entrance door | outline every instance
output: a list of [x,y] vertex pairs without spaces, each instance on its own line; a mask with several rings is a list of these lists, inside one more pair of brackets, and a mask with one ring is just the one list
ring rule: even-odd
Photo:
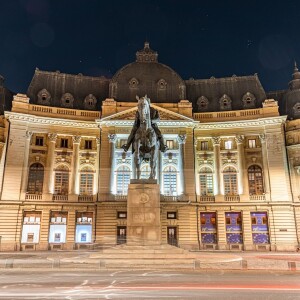
[[117,244],[120,245],[118,244],[122,244],[126,243],[126,226],[117,226]]
[[167,234],[168,244],[172,245],[177,247],[178,246],[177,233],[177,227],[167,227]]

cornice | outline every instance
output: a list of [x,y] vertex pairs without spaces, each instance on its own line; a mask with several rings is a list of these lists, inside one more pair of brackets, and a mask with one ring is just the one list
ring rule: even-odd
[[65,126],[69,127],[88,128],[94,128],[96,129],[100,126],[95,122],[84,121],[74,120],[62,119],[58,118],[44,117],[25,114],[5,111],[5,118],[6,118],[11,121],[16,121],[25,122],[44,125]]

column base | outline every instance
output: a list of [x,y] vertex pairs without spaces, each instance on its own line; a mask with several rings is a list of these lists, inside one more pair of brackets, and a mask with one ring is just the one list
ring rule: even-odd
[[220,194],[216,195],[215,196],[215,202],[224,202],[224,195]]

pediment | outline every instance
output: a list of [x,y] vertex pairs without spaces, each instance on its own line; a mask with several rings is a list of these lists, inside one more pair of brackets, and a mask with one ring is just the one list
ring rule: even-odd
[[[158,106],[153,104],[151,104],[152,107],[158,110],[160,116],[160,120],[163,121],[184,121],[193,122],[193,119],[190,118],[175,112],[169,110]],[[136,107],[131,108],[106,117],[101,119],[101,121],[105,121],[105,122],[109,121],[134,120],[135,118],[136,113],[137,109],[137,105]]]

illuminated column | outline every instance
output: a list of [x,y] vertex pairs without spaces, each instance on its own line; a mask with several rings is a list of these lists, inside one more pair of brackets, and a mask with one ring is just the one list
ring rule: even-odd
[[110,192],[111,194],[115,194],[116,193],[116,189],[114,181],[115,171],[115,144],[117,140],[117,135],[115,134],[109,134],[108,137],[111,149],[110,150],[110,159],[111,163],[110,186]]
[[72,178],[71,193],[74,195],[79,195],[79,153],[81,138],[81,136],[74,136],[72,137],[73,143],[73,151],[72,170],[73,171]]
[[99,185],[98,187],[99,173],[99,165],[100,149],[100,138],[98,137],[96,137],[96,142],[97,152],[96,156],[95,167],[96,171],[94,181],[94,191],[93,193],[94,195],[98,193],[98,189]]
[[218,250],[225,250],[226,248],[227,240],[226,242],[225,218],[225,212],[222,210],[218,211],[217,212],[217,230],[218,246]]
[[44,183],[44,193],[47,194],[53,194],[54,192],[54,171],[53,173],[54,166],[54,162],[55,146],[57,137],[57,133],[49,133],[48,136],[48,149],[46,167],[45,178]]
[[214,162],[215,166],[214,178],[214,195],[219,195],[221,194],[220,187],[220,141],[221,141],[220,137],[212,137],[213,146],[214,152]]
[[247,195],[249,194],[248,190],[247,186],[248,187],[247,183],[245,179],[244,168],[244,136],[240,135],[237,135],[235,138],[236,144],[237,142],[238,160],[238,194],[240,195],[244,194]]
[[28,166],[29,154],[30,144],[31,138],[33,133],[29,131],[26,131],[26,137],[24,153],[24,158],[22,176],[21,193],[21,197],[24,198],[27,191],[28,175]]
[[179,157],[178,161],[179,173],[179,178],[180,182],[179,189],[177,189],[177,193],[180,195],[185,193],[185,189],[184,174],[184,152],[184,145],[186,141],[186,136],[185,134],[183,135],[179,135],[178,134],[177,139],[179,146]]
[[270,200],[270,186],[269,177],[268,158],[267,147],[266,142],[266,138],[265,134],[260,134],[259,137],[261,142],[262,148],[263,167],[264,181],[264,191],[266,195],[266,199],[269,200]]

